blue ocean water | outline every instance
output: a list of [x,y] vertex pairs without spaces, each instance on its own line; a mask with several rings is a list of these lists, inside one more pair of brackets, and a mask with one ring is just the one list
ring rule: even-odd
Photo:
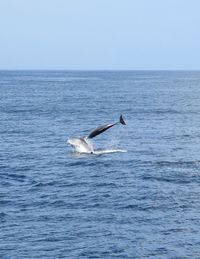
[[[200,72],[116,71],[0,71],[0,254],[0,258],[10,259],[37,258],[186,258],[200,258],[200,86]],[[128,151],[96,155],[81,155],[73,153],[71,147],[66,145],[66,140],[73,136],[84,136],[97,126],[117,121],[120,114],[124,115],[127,126],[118,125],[93,139],[94,148],[108,150],[122,149]]]

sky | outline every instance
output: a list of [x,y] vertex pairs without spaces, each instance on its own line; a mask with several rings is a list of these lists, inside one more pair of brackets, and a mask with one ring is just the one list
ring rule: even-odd
[[200,0],[194,0],[79,0],[0,0],[0,69],[48,69],[93,70],[195,70],[200,70]]

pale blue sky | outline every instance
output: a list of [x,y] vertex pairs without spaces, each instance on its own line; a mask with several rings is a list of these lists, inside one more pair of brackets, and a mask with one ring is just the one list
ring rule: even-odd
[[0,0],[0,69],[115,69],[195,69],[200,70],[200,0],[194,0],[78,0]]

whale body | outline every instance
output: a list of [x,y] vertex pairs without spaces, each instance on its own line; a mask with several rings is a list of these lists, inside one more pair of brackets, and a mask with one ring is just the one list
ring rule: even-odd
[[102,125],[98,127],[91,132],[90,133],[87,137],[83,137],[73,138],[68,139],[67,143],[71,145],[74,149],[76,152],[83,153],[94,153],[94,150],[92,145],[89,141],[89,139],[91,139],[102,133],[112,127],[118,124],[126,125],[126,124],[122,116],[123,115],[121,115],[118,122],[112,124],[108,124]]
[[94,151],[92,146],[87,140],[87,138],[72,138],[68,139],[67,143],[71,145],[74,149],[76,152],[83,153],[93,153]]

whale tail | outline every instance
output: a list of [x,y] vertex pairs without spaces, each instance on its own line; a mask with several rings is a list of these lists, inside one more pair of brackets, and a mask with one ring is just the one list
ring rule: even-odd
[[121,115],[118,122],[112,124],[108,124],[102,125],[98,127],[89,134],[87,138],[89,139],[93,138],[98,135],[102,133],[112,127],[120,123],[124,125],[126,125],[126,124],[122,116],[123,115]]
[[119,122],[124,125],[126,125],[126,124],[121,114]]

